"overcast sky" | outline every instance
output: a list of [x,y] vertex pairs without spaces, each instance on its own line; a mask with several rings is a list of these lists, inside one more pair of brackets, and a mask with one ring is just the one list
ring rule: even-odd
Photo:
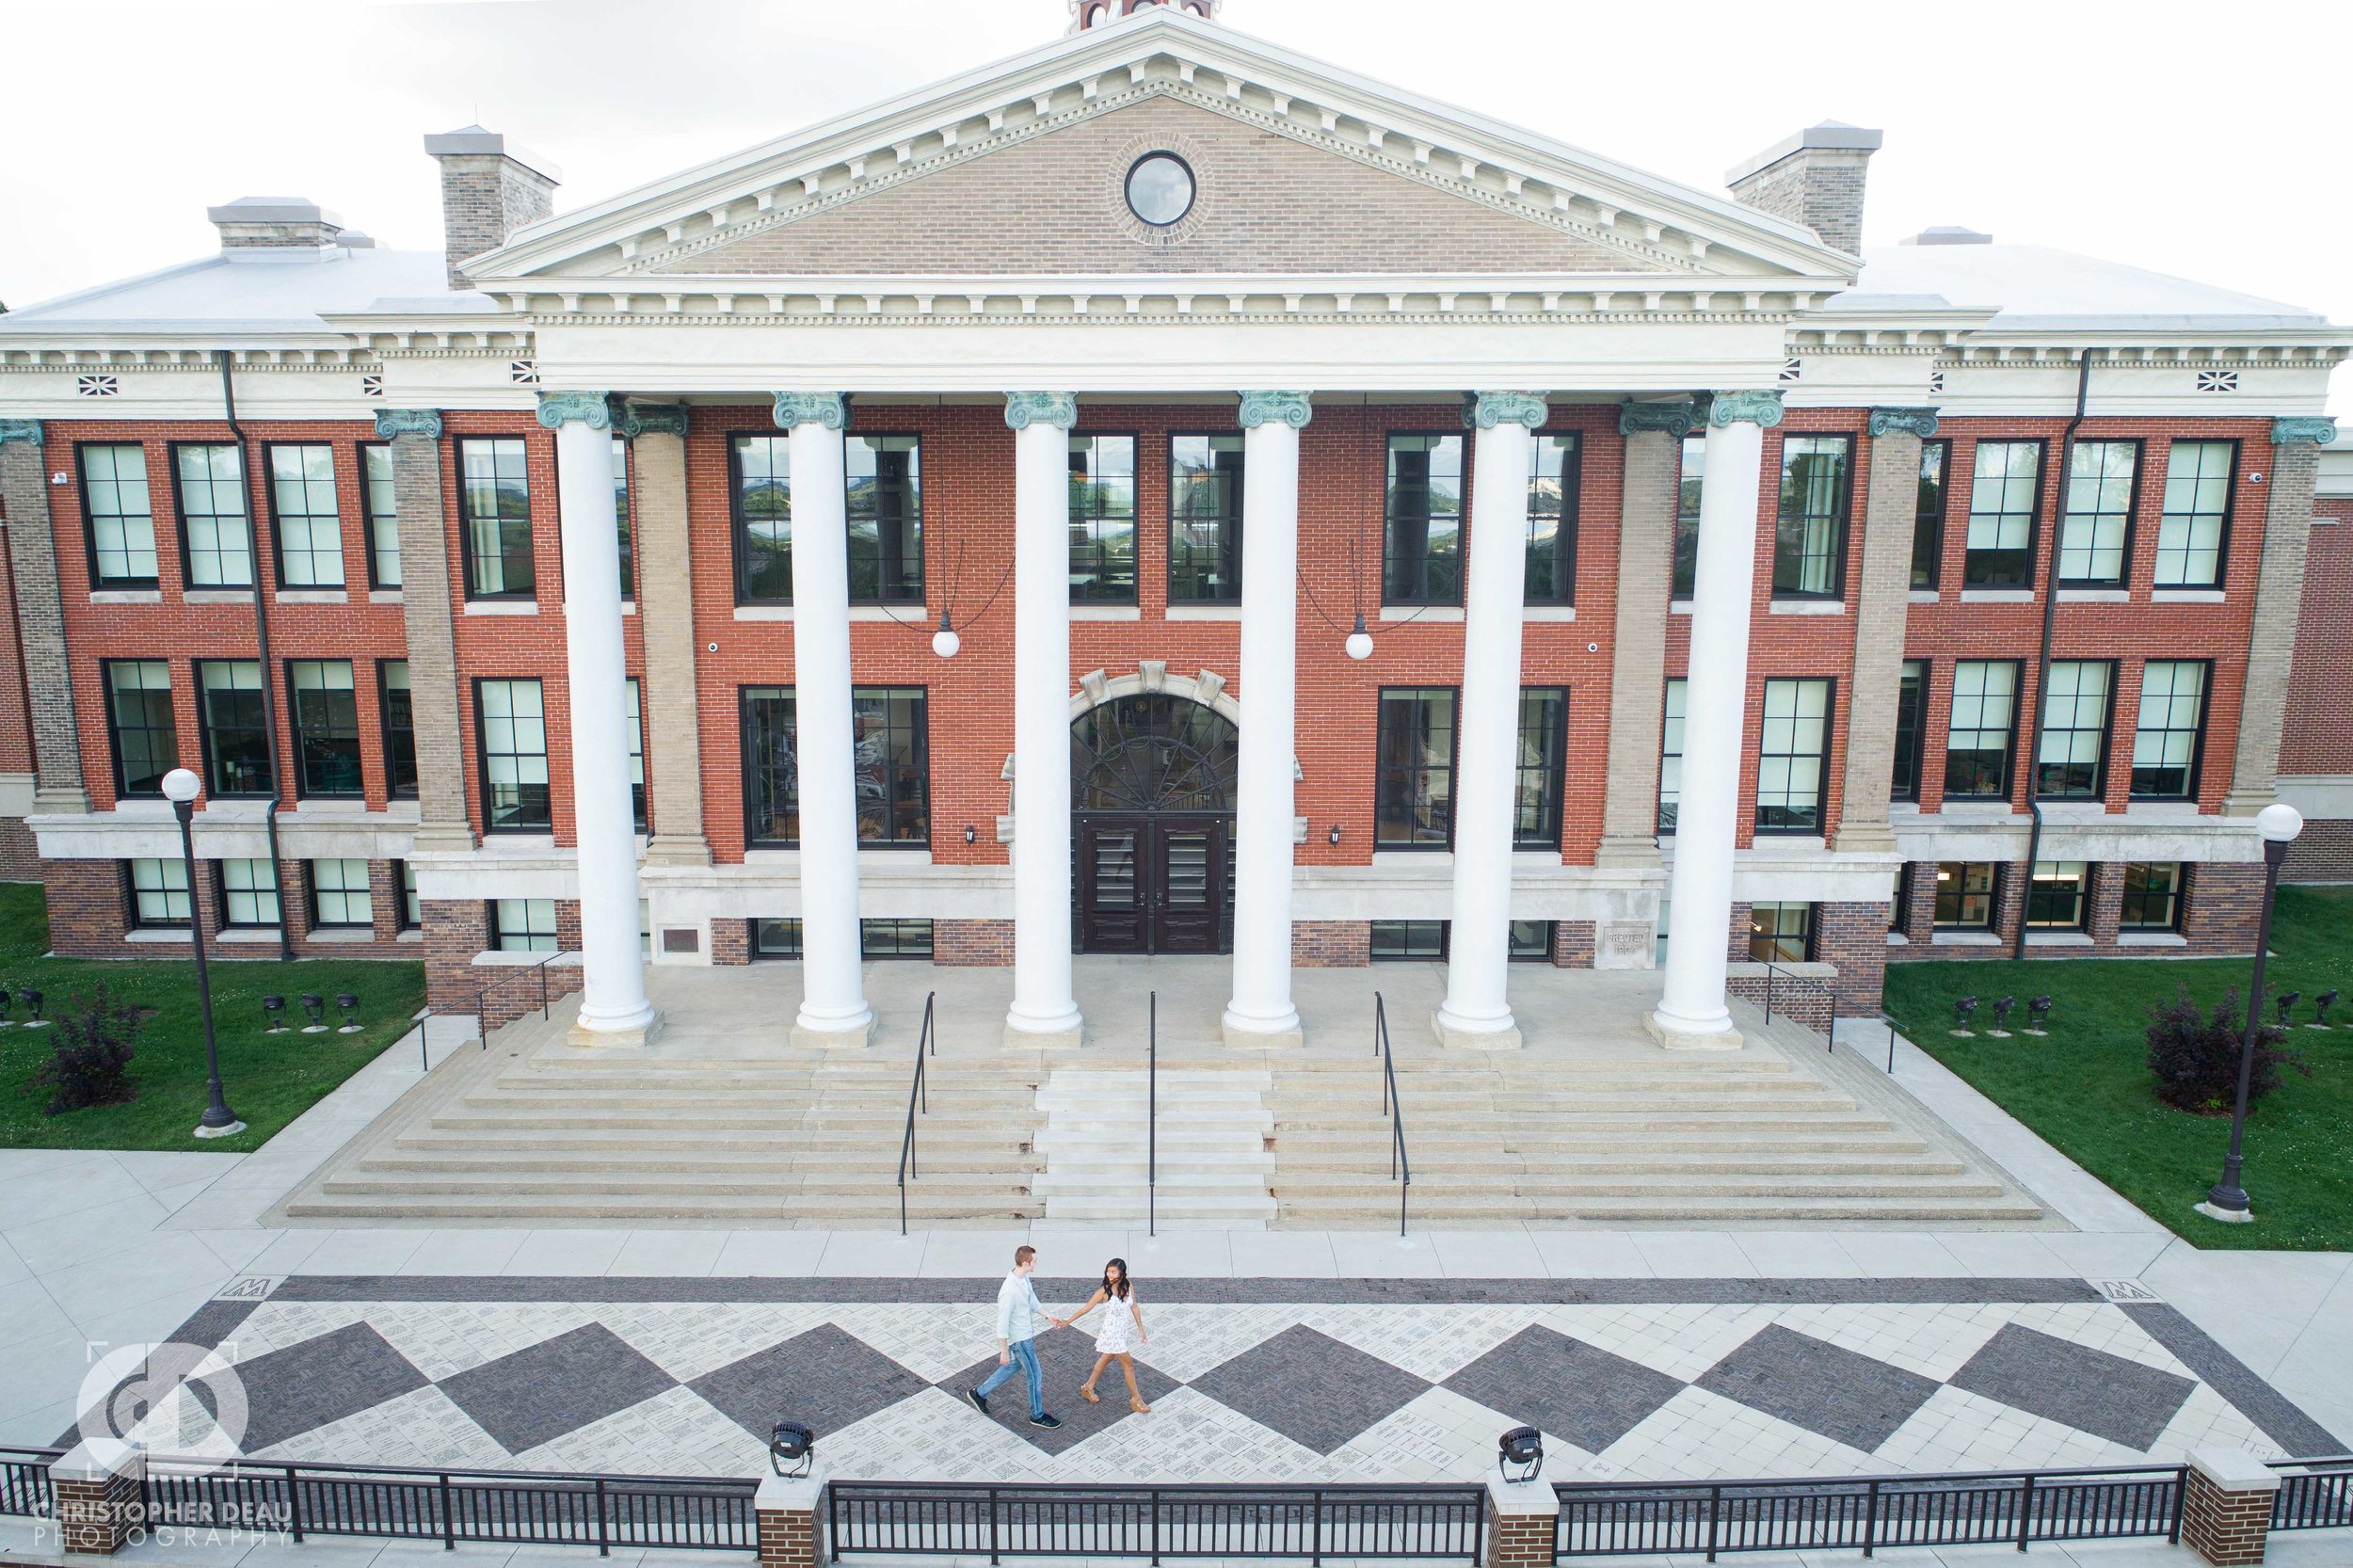
[[[1740,0],[1226,0],[1223,22],[1372,76],[1514,121],[1670,178],[1718,190],[1725,168],[1804,124],[1834,118],[1886,132],[1870,174],[1865,241],[1883,245],[1940,222],[2112,258],[2325,311],[2353,324],[2353,200],[2345,190],[2343,109],[2353,4],[2333,0],[2231,8],[2165,0],[1980,0],[1967,7]],[[1064,0],[0,0],[8,68],[0,84],[0,298],[15,306],[214,251],[204,207],[246,195],[303,195],[396,248],[440,245],[436,175],[419,138],[476,120],[536,148],[562,167],[559,212],[1062,35]]]

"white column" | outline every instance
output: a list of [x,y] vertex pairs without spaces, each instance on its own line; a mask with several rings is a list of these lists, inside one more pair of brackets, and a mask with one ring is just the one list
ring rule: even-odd
[[1441,1044],[1470,1048],[1516,1048],[1522,1041],[1506,995],[1528,512],[1527,507],[1531,432],[1548,417],[1543,395],[1524,392],[1485,392],[1465,417],[1476,429],[1468,552],[1465,567],[1465,632],[1454,793],[1453,879],[1447,997],[1433,1020]]
[[1661,1004],[1648,1021],[1651,1032],[1667,1048],[1737,1048],[1741,1042],[1726,1008],[1725,988],[1744,728],[1749,634],[1756,552],[1763,428],[1782,423],[1781,394],[1774,390],[1718,393],[1709,411],[1686,683],[1685,738],[1670,890],[1669,939]]
[[1006,1021],[1006,1043],[1023,1048],[1078,1046],[1083,1021],[1072,995],[1069,691],[1068,433],[1076,424],[1076,395],[1068,392],[1008,393],[1005,421],[1015,433],[1016,459],[1014,878],[1015,882],[1015,998]]
[[774,422],[789,432],[789,488],[792,511],[795,754],[799,796],[803,1000],[792,1032],[795,1044],[824,1047],[864,1046],[874,1022],[862,991],[843,439],[845,406],[838,393],[779,393],[775,398]]
[[1300,1044],[1303,1032],[1291,994],[1299,447],[1299,432],[1312,416],[1308,393],[1256,391],[1242,395],[1240,416],[1244,434],[1241,649],[1240,664],[1241,715],[1239,744],[1232,999],[1222,1021],[1228,1046],[1257,1048]]
[[601,392],[541,393],[538,423],[556,431],[574,822],[584,989],[571,1038],[576,1044],[637,1045],[652,1038],[660,1026],[644,988],[635,835],[630,785],[625,675],[616,540],[616,482],[609,401]]

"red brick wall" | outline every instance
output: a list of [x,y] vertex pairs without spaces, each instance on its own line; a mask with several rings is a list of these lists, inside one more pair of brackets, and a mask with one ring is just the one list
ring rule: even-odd
[[[184,943],[129,940],[133,927],[122,860],[41,861],[53,951],[64,956],[102,958],[150,958],[185,953]],[[376,958],[415,961],[424,954],[417,937],[402,938],[396,863],[385,859],[369,862],[373,923],[362,938],[358,927],[312,931],[306,864],[297,859],[281,861],[280,911],[292,953],[298,957]],[[208,953],[220,959],[277,959],[280,950],[275,933],[248,927],[221,941],[219,861],[199,859],[193,904],[209,940]]]
[[934,964],[957,967],[1011,966],[1016,928],[1011,920],[934,920]]
[[[2050,946],[2028,941],[2029,958],[2208,955],[2249,953],[2254,944],[2263,877],[2261,865],[2198,863],[2188,866],[2179,929],[2185,945],[2153,948],[2119,942],[2123,863],[2105,862],[2091,865],[2088,931],[2092,942]],[[1997,879],[1994,932],[2001,944],[1939,945],[1934,943],[1935,863],[1922,862],[1913,865],[1912,892],[1902,928],[1907,943],[1888,950],[1888,962],[1901,962],[2006,957],[2023,910],[2026,878],[2025,862],[2004,863]]]
[[[479,900],[426,900],[424,905],[427,1002],[434,1011],[480,1015],[484,1029],[495,1029],[539,1009],[542,977],[550,1001],[582,989],[584,974],[578,963],[478,965],[472,960],[490,945],[490,918],[488,904]],[[576,951],[580,942],[578,901],[557,901],[558,947],[566,952]]]
[[1370,963],[1370,923],[1366,921],[1294,921],[1292,929],[1292,961],[1295,968],[1344,968],[1364,967]]
[[1594,968],[1596,954],[1597,922],[1563,920],[1557,922],[1552,960],[1557,967],[1589,968]]

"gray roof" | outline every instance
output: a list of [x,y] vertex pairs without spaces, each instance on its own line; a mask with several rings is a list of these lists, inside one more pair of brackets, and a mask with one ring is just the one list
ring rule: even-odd
[[1992,244],[1870,247],[1856,289],[1838,302],[1843,306],[1935,303],[1996,309],[1995,328],[2249,329],[2310,327],[2326,320],[2311,310],[2138,268],[2039,246]]
[[321,314],[364,309],[383,297],[430,296],[462,310],[467,305],[449,300],[443,252],[328,247],[243,248],[74,293],[0,315],[0,336],[106,330],[267,333],[310,333],[328,331]]

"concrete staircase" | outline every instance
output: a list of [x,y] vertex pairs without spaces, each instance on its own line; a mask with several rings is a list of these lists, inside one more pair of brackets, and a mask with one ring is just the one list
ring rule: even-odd
[[[1268,1186],[1275,1162],[1268,1148],[1274,1119],[1263,1102],[1272,1079],[1263,1068],[1162,1067],[1158,1074],[1158,1181],[1153,1206],[1159,1226],[1169,1228],[1263,1229],[1277,1212]],[[1144,1226],[1147,1222],[1147,1074],[1142,1070],[1056,1068],[1035,1098],[1045,1123],[1036,1144],[1046,1164],[1031,1186],[1044,1200],[1046,1217]]]
[[[535,1018],[502,1032],[481,1064],[420,1103],[394,1107],[399,1122],[360,1141],[286,1203],[289,1219],[608,1224],[657,1221],[895,1230],[899,1222],[898,1169],[913,1066],[912,1051],[790,1052],[760,1058],[626,1057],[564,1049],[543,1037],[565,1027],[561,1016],[551,1025]],[[1038,1217],[1044,1211],[1030,1187],[1040,1162],[1032,1148],[1039,1064],[939,1055],[927,1065],[931,1111],[917,1117],[917,1176],[905,1189],[909,1226],[1003,1224]]]
[[[1506,1053],[1475,1062],[1417,1055],[1396,1063],[1413,1178],[1407,1210],[1414,1224],[1469,1226],[1531,1222],[1641,1225],[1659,1223],[1864,1220],[1954,1223],[2037,1221],[2041,1208],[2001,1179],[1833,1081],[1800,1071],[1779,1051],[1753,1048],[1730,1056],[1597,1060]],[[1396,1224],[1400,1187],[1390,1179],[1390,1125],[1382,1113],[1379,1061],[1309,1058],[1273,1067],[1274,1188],[1280,1224],[1317,1229]]]

